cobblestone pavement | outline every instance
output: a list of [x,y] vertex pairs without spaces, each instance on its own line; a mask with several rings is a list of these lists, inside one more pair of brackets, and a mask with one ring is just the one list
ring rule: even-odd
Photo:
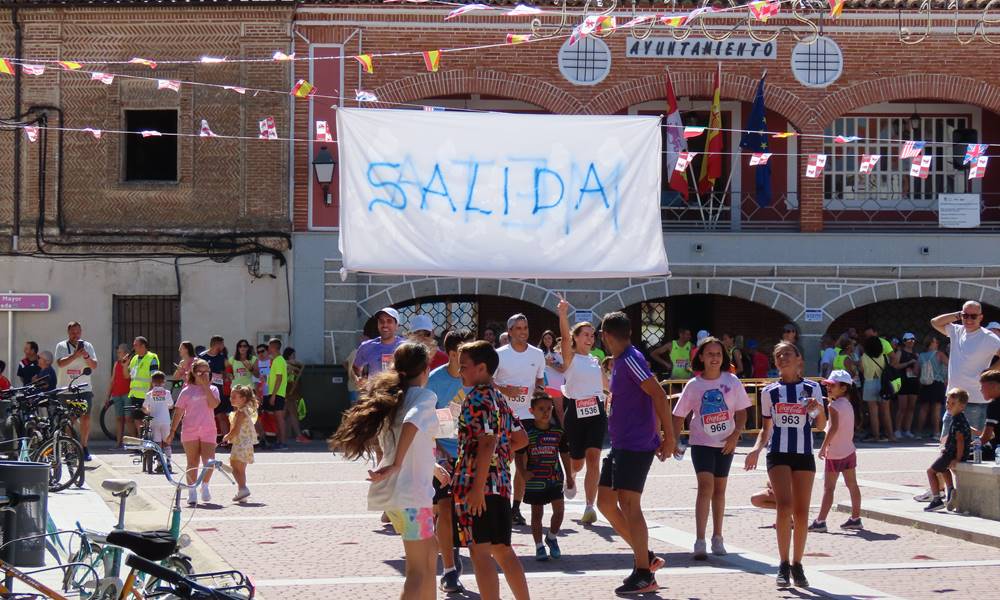
[[[749,507],[749,496],[764,486],[764,471],[745,473],[738,455],[730,480],[724,533],[730,556],[693,562],[695,479],[689,459],[654,464],[643,499],[649,524],[651,548],[667,560],[657,579],[663,589],[646,597],[689,599],[767,598],[916,599],[969,597],[990,588],[983,583],[992,575],[1000,576],[1000,550],[898,525],[867,520],[865,532],[841,532],[837,526],[847,516],[836,512],[829,517],[830,534],[810,534],[804,564],[813,587],[805,590],[775,590],[773,580],[777,559],[772,513]],[[366,508],[365,464],[345,462],[317,442],[285,452],[261,453],[249,470],[251,502],[239,506],[228,501],[236,489],[219,476],[211,483],[215,503],[184,512],[185,524],[234,567],[249,573],[266,599],[397,598],[402,585],[403,553],[401,541]],[[517,528],[514,537],[515,550],[522,556],[533,598],[613,598],[613,590],[632,567],[628,549],[603,520],[590,527],[578,523],[583,507],[580,497],[567,503],[567,519],[560,537],[563,558],[545,563],[535,562],[529,528]],[[923,490],[926,469],[936,453],[934,446],[913,444],[862,448],[858,454],[863,497],[908,496]],[[98,457],[122,475],[136,479],[144,491],[167,505],[171,489],[160,476],[145,475],[123,454],[108,453]],[[452,598],[477,598],[474,577],[469,573],[462,578],[470,593]],[[818,509],[822,484],[814,486],[814,513]],[[848,499],[845,487],[838,487],[836,501]]]

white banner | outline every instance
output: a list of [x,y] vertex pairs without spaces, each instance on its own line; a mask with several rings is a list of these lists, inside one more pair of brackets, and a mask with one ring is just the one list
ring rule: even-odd
[[657,117],[579,116],[366,109],[338,109],[337,127],[340,161],[340,246],[346,270],[397,274],[506,277],[515,278],[558,277],[594,278],[667,275],[668,269],[660,216],[662,154],[659,121]]

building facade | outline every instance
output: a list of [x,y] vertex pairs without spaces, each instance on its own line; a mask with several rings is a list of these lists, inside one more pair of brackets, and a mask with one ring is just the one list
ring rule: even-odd
[[[962,159],[966,143],[1000,141],[1000,76],[968,59],[970,51],[989,52],[990,16],[980,5],[962,3],[952,11],[933,3],[931,12],[903,3],[875,10],[849,1],[841,18],[832,20],[823,8],[795,14],[788,7],[765,24],[741,14],[708,16],[679,30],[660,25],[567,44],[567,35],[583,18],[582,5],[560,3],[540,16],[533,32],[530,19],[506,17],[502,11],[477,11],[445,22],[450,7],[333,2],[300,4],[295,18],[295,50],[321,60],[297,63],[297,76],[313,80],[319,89],[342,89],[339,105],[355,107],[354,90],[371,91],[380,101],[366,106],[415,109],[429,105],[478,110],[571,114],[665,114],[665,77],[670,76],[686,124],[706,126],[716,64],[720,62],[725,176],[708,197],[685,204],[664,183],[661,210],[671,278],[582,281],[424,278],[340,274],[336,179],[330,203],[313,177],[311,163],[321,143],[295,146],[294,157],[295,344],[312,361],[342,361],[376,310],[388,304],[400,308],[405,316],[427,311],[441,328],[458,324],[480,329],[519,310],[534,318],[533,337],[555,324],[556,292],[564,292],[577,310],[599,316],[623,308],[634,316],[636,342],[651,347],[671,338],[679,327],[725,331],[773,344],[786,321],[800,326],[809,364],[816,364],[819,336],[874,322],[883,332],[929,332],[928,318],[969,298],[984,301],[987,314],[1000,319],[997,259],[990,254],[1000,223],[1000,169],[987,170],[985,178],[969,180]],[[798,132],[798,136],[770,141],[773,201],[762,207],[756,197],[753,171],[737,150],[759,79],[766,70],[767,129]],[[910,161],[898,159],[900,141],[836,144],[832,136],[926,140],[932,160],[927,179],[909,177]],[[553,37],[531,43],[443,54],[438,72],[426,72],[420,56],[380,57],[386,53],[500,44],[508,33]],[[980,226],[952,230],[939,224],[941,197],[979,203]],[[295,128],[307,131],[316,119],[335,120],[335,107],[327,100],[296,105]],[[655,10],[641,3],[618,8],[606,3],[620,23]],[[808,154],[829,155],[823,177],[805,178]],[[881,164],[869,176],[857,174],[861,154],[882,154]],[[351,56],[371,54],[375,73],[368,74]],[[699,150],[704,138],[691,140],[691,150]],[[323,322],[322,340],[314,323]]]

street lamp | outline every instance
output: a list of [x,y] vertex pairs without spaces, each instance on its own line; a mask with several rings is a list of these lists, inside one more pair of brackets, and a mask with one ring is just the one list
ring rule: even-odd
[[911,131],[915,132],[921,129],[921,118],[916,111],[916,104],[915,109],[913,114],[909,118],[909,122]]
[[332,198],[329,190],[333,177],[336,166],[336,161],[328,150],[326,146],[321,146],[319,151],[312,163],[317,182],[321,185],[324,195],[324,203],[329,206],[332,202]]

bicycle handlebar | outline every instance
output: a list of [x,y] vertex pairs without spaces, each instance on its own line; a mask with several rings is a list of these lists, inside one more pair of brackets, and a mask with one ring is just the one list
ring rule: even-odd
[[[194,489],[201,485],[210,470],[214,469],[220,471],[229,482],[235,484],[235,482],[230,476],[229,470],[222,462],[215,459],[212,459],[205,462],[193,484],[182,483],[174,480],[169,469],[164,468],[164,475],[171,484],[182,489]],[[170,463],[167,459],[160,445],[151,441],[128,436],[123,436],[123,443],[126,450],[133,451],[144,451],[148,450],[156,453],[160,460],[162,465],[167,465]]]
[[126,566],[147,573],[174,587],[171,593],[178,598],[192,600],[241,600],[239,596],[212,589],[178,573],[131,553],[126,560]]

